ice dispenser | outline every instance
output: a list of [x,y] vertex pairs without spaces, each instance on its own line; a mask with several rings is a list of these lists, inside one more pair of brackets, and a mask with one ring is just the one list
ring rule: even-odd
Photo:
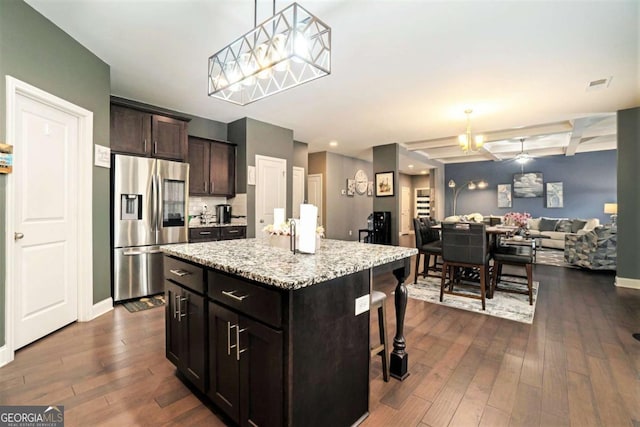
[[142,195],[138,194],[121,194],[121,220],[142,220]]

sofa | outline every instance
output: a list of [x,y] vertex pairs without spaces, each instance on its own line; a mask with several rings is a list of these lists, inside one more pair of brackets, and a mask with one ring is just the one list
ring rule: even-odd
[[615,227],[607,226],[598,226],[592,230],[584,233],[578,234],[570,233],[565,236],[565,242],[564,257],[566,262],[573,265],[594,270],[616,270],[617,266],[617,231]]
[[565,250],[565,237],[569,234],[585,234],[600,225],[598,218],[584,219],[552,218],[542,217],[539,218],[532,218],[528,220],[527,225],[528,230],[531,237],[545,236],[548,238],[540,238],[540,244],[543,247]]

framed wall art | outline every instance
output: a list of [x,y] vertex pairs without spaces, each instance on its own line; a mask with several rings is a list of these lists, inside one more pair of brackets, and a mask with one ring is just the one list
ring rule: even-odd
[[393,171],[389,172],[375,173],[375,193],[376,197],[394,196],[394,172]]
[[563,208],[563,182],[547,182],[546,185],[546,208]]
[[353,196],[355,195],[356,187],[356,183],[355,179],[347,179],[347,196]]
[[543,177],[542,173],[534,172],[524,173],[514,174],[513,179],[513,197],[518,198],[528,198],[543,197]]
[[498,208],[512,208],[512,184],[497,184],[497,194]]

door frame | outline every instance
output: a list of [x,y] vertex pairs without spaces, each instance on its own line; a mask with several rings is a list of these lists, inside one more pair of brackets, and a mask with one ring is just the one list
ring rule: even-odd
[[300,184],[299,182],[297,183],[295,179],[296,177],[296,172],[301,173],[302,175],[302,203],[306,203],[307,198],[306,197],[306,190],[305,167],[293,166],[292,169],[292,217],[296,218],[296,215],[294,213],[295,209],[294,200],[294,193],[296,189],[296,186]]
[[[15,145],[17,129],[15,125],[16,115],[17,97],[22,96],[62,111],[78,119],[78,165],[72,173],[78,184],[78,196],[77,247],[78,255],[76,264],[78,281],[78,321],[90,321],[93,317],[93,277],[92,198],[93,136],[93,112],[73,104],[17,79],[6,75],[6,142]],[[5,345],[0,348],[0,367],[14,360],[14,304],[16,303],[13,264],[15,260],[14,241],[9,238],[15,231],[13,210],[6,207],[5,217]],[[16,201],[14,197],[15,183],[12,174],[8,174],[6,182],[5,207],[15,206]]]
[[307,198],[308,200],[309,186],[309,178],[318,178],[320,185],[320,205],[316,207],[318,207],[318,225],[320,225],[327,229],[327,225],[325,224],[326,220],[324,218],[324,206],[323,181],[323,173],[318,173],[314,174],[308,174],[306,183],[307,187]]
[[[285,181],[284,194],[284,198],[285,220],[287,217],[287,205],[288,201],[287,199],[288,181],[287,159],[275,157],[256,154],[254,162],[255,162],[256,174],[259,178],[258,168],[258,164],[260,160],[275,161],[284,165]],[[259,222],[257,210],[258,197],[258,186],[262,188],[260,183],[256,181],[256,187],[254,195],[254,212],[255,216],[254,221],[255,232],[254,236],[258,237],[260,232],[262,234],[262,226],[267,225],[265,224],[260,225]]]

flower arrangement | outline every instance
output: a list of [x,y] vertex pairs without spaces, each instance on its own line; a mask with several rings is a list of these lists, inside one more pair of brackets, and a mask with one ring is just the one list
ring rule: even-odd
[[[290,219],[285,222],[280,224],[269,224],[263,228],[263,232],[267,233],[272,236],[290,236]],[[316,228],[316,233],[317,237],[324,238],[325,236],[325,229],[321,225]]]
[[509,212],[504,215],[504,220],[503,220],[505,224],[510,225],[521,227],[521,228],[526,227],[528,219],[532,216],[526,212],[522,213],[516,212]]

